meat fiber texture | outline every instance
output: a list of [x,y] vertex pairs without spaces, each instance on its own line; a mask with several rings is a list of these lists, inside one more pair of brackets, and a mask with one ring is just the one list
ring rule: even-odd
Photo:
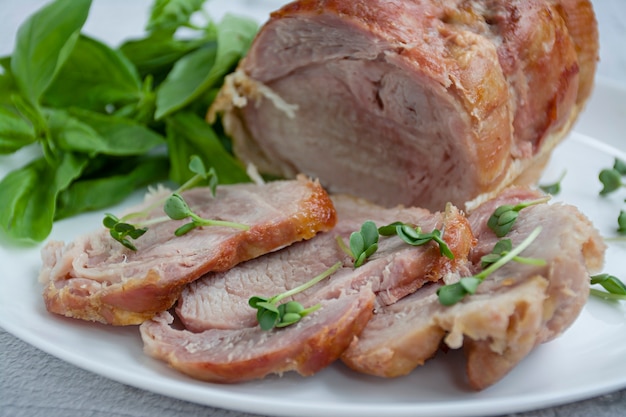
[[[301,177],[296,180],[278,181],[262,185],[240,184],[218,187],[215,198],[208,188],[197,188],[181,193],[195,213],[205,218],[242,223],[250,227],[247,231],[219,226],[197,228],[180,237],[174,236],[174,231],[188,220],[167,221],[149,226],[147,232],[135,242],[136,251],[126,248],[112,238],[108,230],[104,228],[78,238],[67,245],[58,241],[50,241],[42,250],[43,264],[39,279],[45,285],[43,295],[47,309],[51,312],[74,318],[117,325],[138,324],[171,307],[178,297],[184,286],[210,271],[225,271],[239,263],[314,236],[318,232],[331,229],[336,223],[335,209],[328,195],[318,182]],[[142,211],[168,194],[148,196],[144,205],[129,211]],[[157,204],[147,218],[163,217],[162,204]]]
[[441,210],[447,202],[469,210],[511,184],[534,184],[553,149],[565,137],[592,90],[598,52],[598,34],[592,6],[588,0],[367,0],[303,0],[293,2],[273,13],[256,38],[247,56],[227,79],[207,118],[212,121],[219,112],[226,130],[233,137],[235,154],[246,162],[253,162],[261,172],[287,177],[303,173],[319,179],[330,193],[349,193],[388,207],[398,204]]
[[[390,304],[422,287],[425,283],[434,282],[465,267],[473,240],[467,219],[454,207],[449,205],[445,212],[431,213],[425,209],[409,208],[386,209],[345,196],[334,196],[333,200],[337,211],[338,223],[332,231],[318,234],[315,238],[241,264],[226,272],[209,274],[185,288],[175,309],[184,329],[171,326],[175,318],[169,313],[164,313],[140,326],[145,349],[148,354],[168,362],[172,367],[196,378],[218,382],[237,382],[290,371],[311,375],[336,360],[369,321],[374,310]],[[337,235],[345,240],[368,219],[380,226],[399,221],[420,225],[426,233],[438,228],[454,255],[454,261],[442,256],[434,242],[418,247],[409,246],[396,237],[382,238],[378,250],[361,267],[354,268],[352,259],[341,250],[336,241]],[[329,278],[292,298],[306,306],[320,304],[321,308],[294,325],[270,331],[262,331],[256,321],[256,311],[247,304],[251,296],[273,296],[300,285],[326,270],[339,261],[343,262],[341,268]]]
[[[537,227],[542,227],[540,235],[520,256],[543,259],[547,264],[539,266],[510,262],[489,276],[478,288],[477,293],[450,307],[440,305],[435,291],[443,284],[457,281],[463,274],[448,277],[442,282],[429,285],[397,302],[377,311],[361,334],[343,354],[342,359],[351,368],[364,373],[386,377],[396,377],[410,372],[436,354],[442,343],[453,349],[464,348],[467,360],[467,373],[470,386],[480,391],[500,380],[538,345],[553,339],[567,329],[574,321],[586,302],[589,292],[589,271],[597,271],[602,267],[605,245],[600,235],[588,220],[575,207],[558,203],[531,206],[522,210],[513,228],[507,235],[515,247]],[[478,243],[469,253],[475,270],[480,269],[480,258],[491,251],[498,239],[485,223],[497,206],[536,199],[539,194],[525,189],[511,189],[480,206],[468,218]]]

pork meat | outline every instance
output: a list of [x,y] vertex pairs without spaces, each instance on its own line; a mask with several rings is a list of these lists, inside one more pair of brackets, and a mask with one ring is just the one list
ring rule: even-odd
[[[586,301],[589,291],[589,271],[596,271],[601,267],[605,246],[599,234],[587,219],[573,206],[561,204],[540,204],[522,210],[514,227],[507,236],[515,247],[538,226],[542,226],[542,232],[534,243],[523,252],[521,256],[545,259],[546,266],[534,266],[510,262],[487,278],[479,287],[477,293],[450,307],[440,305],[436,291],[444,282],[432,284],[390,306],[377,311],[361,334],[343,354],[342,359],[350,367],[358,371],[379,376],[392,377],[407,374],[433,356],[438,350],[442,342],[454,349],[463,347],[467,358],[467,372],[470,386],[479,390],[488,387],[501,379],[539,344],[551,340],[568,328],[578,315]],[[486,220],[497,206],[536,198],[538,193],[520,189],[508,190],[497,198],[482,205],[468,217],[478,241],[470,256],[478,270],[481,256],[491,251],[498,238],[486,227]],[[446,283],[456,282],[462,274],[447,278]]]
[[[138,324],[173,305],[185,285],[210,271],[224,271],[243,261],[251,259],[301,240],[311,238],[318,232],[331,229],[336,221],[336,214],[331,200],[319,183],[301,177],[296,180],[272,182],[264,185],[240,184],[219,187],[215,199],[208,188],[196,188],[181,194],[200,217],[243,223],[251,227],[246,231],[225,227],[203,227],[195,229],[180,237],[174,237],[174,231],[188,220],[168,221],[150,226],[145,234],[136,242],[137,251],[129,250],[113,239],[106,228],[78,238],[67,245],[62,242],[51,241],[42,250],[43,264],[39,279],[44,283],[44,298],[47,309],[51,312],[80,319],[119,325]],[[164,216],[161,204],[150,213],[149,218]],[[163,196],[155,195],[138,209],[141,210]]]
[[221,112],[224,125],[233,138],[235,152],[243,161],[252,162],[263,172],[290,177],[302,172],[318,178],[329,191],[350,193],[386,206],[401,204],[438,210],[447,202],[470,209],[512,183],[535,182],[552,149],[565,136],[591,91],[598,52],[598,33],[590,1],[550,0],[393,0],[303,0],[293,2],[276,11],[262,28],[238,70],[228,78],[207,117],[212,121]]
[[[334,230],[319,234],[314,238],[239,265],[225,273],[212,273],[188,285],[182,293],[176,310],[185,330],[175,330],[171,325],[172,317],[165,314],[140,326],[147,353],[196,378],[220,382],[233,382],[262,377],[268,374],[294,370],[307,376],[337,359],[370,318],[374,309],[394,302],[429,282],[433,282],[464,267],[473,240],[467,220],[452,205],[443,213],[431,213],[426,210],[405,208],[386,209],[345,196],[336,196],[332,199],[337,210],[338,222]],[[441,255],[435,244],[417,247],[406,245],[396,237],[382,239],[377,252],[363,265],[355,269],[351,260],[337,245],[336,236],[346,239],[367,220],[371,220],[380,225],[401,221],[420,225],[426,233],[438,227],[456,258],[451,260]],[[272,296],[296,287],[329,268],[340,260],[344,265],[331,277],[292,298],[306,306],[321,304],[322,308],[301,320],[298,325],[266,333],[260,330],[256,320],[256,312],[248,304],[248,299],[255,295]],[[310,352],[313,344],[318,353]]]

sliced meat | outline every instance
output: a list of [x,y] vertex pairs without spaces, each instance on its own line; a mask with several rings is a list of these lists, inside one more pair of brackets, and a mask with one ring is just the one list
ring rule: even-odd
[[264,331],[258,326],[239,329],[213,329],[195,333],[185,330],[177,330],[170,326],[174,317],[168,312],[161,313],[152,320],[144,322],[140,327],[145,352],[150,356],[163,360],[176,369],[194,378],[213,382],[230,383],[262,378],[270,374],[281,374],[288,371],[296,371],[304,376],[312,375],[336,360],[372,316],[374,294],[370,291],[360,291],[339,298],[323,301],[320,309],[291,326],[275,331]]
[[305,0],[293,2],[276,11],[262,28],[238,70],[228,78],[207,117],[212,120],[221,112],[224,126],[233,138],[235,151],[242,160],[253,163],[263,172],[290,177],[302,172],[319,178],[328,191],[350,193],[388,207],[400,204],[438,210],[448,202],[471,208],[510,184],[535,182],[552,149],[568,132],[591,88],[597,55],[597,31],[590,1],[559,0],[444,0],[385,1]]
[[[341,260],[344,266],[334,274],[332,279],[296,296],[296,300],[322,299],[335,296],[346,288],[356,289],[368,284],[377,296],[376,306],[388,305],[413,292],[427,282],[433,282],[465,265],[473,240],[467,220],[451,205],[447,212],[433,214],[424,209],[408,208],[385,209],[347,196],[334,196],[333,201],[337,211],[338,223],[331,232],[321,233],[313,239],[293,245],[281,251],[245,263],[226,272],[210,274],[190,284],[183,290],[176,311],[186,328],[196,332],[213,328],[234,329],[257,325],[254,312],[248,305],[248,299],[253,295],[274,295],[303,284]],[[365,264],[355,270],[350,259],[339,247],[335,239],[338,235],[347,243],[352,232],[359,230],[362,224],[370,219],[380,226],[399,221],[420,225],[425,233],[437,228],[443,231],[443,237],[455,255],[454,261],[440,255],[438,248],[434,243],[418,248],[407,245],[398,238],[381,238],[378,249]]]
[[[224,271],[243,261],[251,259],[301,240],[311,238],[318,232],[331,229],[337,220],[331,199],[319,184],[301,177],[296,180],[272,182],[264,185],[242,184],[219,187],[215,199],[207,188],[197,188],[182,193],[185,200],[200,217],[242,223],[251,227],[246,231],[225,227],[204,227],[195,229],[180,237],[174,237],[174,231],[188,220],[168,221],[150,226],[148,230],[136,243],[137,251],[129,250],[113,239],[106,228],[81,237],[66,245],[62,242],[51,241],[42,250],[43,266],[39,277],[45,286],[43,294],[47,309],[51,312],[80,319],[119,325],[137,324],[172,306],[185,285],[210,271]],[[161,204],[149,214],[149,218],[164,216]],[[140,211],[164,196],[154,196],[136,210]]]
[[[177,330],[171,326],[172,317],[167,313],[154,320],[145,322],[140,328],[147,354],[168,362],[172,367],[199,379],[220,382],[233,382],[259,378],[269,374],[294,370],[303,375],[309,375],[336,360],[369,320],[375,308],[391,303],[429,282],[436,281],[464,266],[472,243],[472,236],[466,219],[451,205],[446,212],[433,214],[423,209],[386,209],[344,196],[337,196],[333,198],[339,222],[333,231],[319,234],[314,238],[242,264],[224,273],[212,273],[189,285],[183,292],[176,310],[185,330]],[[444,257],[434,245],[414,247],[405,244],[396,237],[381,239],[378,251],[364,264],[355,269],[350,258],[338,247],[335,237],[340,236],[345,239],[366,220],[372,220],[380,225],[401,221],[419,224],[427,233],[436,227],[443,230],[443,236],[455,256],[455,261]],[[261,331],[256,321],[256,312],[247,304],[251,296],[273,296],[300,285],[339,261],[344,265],[328,279],[293,297],[307,307],[319,303],[323,306],[313,314],[303,318],[297,325],[265,332]]]
[[[562,204],[540,204],[522,210],[513,228],[506,237],[516,246],[538,226],[542,226],[542,232],[532,245],[522,252],[521,256],[546,259],[546,266],[534,266],[510,262],[487,278],[479,287],[477,293],[450,307],[439,304],[436,291],[443,283],[435,283],[377,312],[360,335],[343,354],[342,359],[348,366],[358,371],[379,376],[392,377],[407,374],[435,354],[441,342],[454,349],[463,347],[467,357],[467,371],[470,385],[476,389],[484,389],[501,379],[537,345],[552,339],[567,329],[577,317],[587,299],[589,291],[589,272],[598,270],[602,263],[605,246],[599,234],[585,217],[574,207]],[[478,264],[482,255],[490,252],[498,238],[487,228],[486,221],[496,207],[506,203],[515,204],[521,200],[536,199],[540,194],[528,190],[512,189],[500,195],[498,199],[483,204],[470,215],[469,219],[478,241],[470,256]],[[446,278],[445,283],[453,283],[461,277],[457,274]]]

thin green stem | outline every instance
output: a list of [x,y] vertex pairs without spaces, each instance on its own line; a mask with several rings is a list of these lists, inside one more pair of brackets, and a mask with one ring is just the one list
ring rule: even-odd
[[514,248],[504,256],[479,273],[475,277],[481,280],[483,280],[492,273],[510,261],[518,255],[532,243],[537,237],[541,231],[541,227],[538,227],[532,231],[518,246]]
[[270,302],[274,304],[283,299],[304,291],[309,288],[313,286],[331,275],[338,270],[341,266],[343,262],[337,262],[327,270],[313,278],[313,279],[299,286],[278,295],[270,299]]

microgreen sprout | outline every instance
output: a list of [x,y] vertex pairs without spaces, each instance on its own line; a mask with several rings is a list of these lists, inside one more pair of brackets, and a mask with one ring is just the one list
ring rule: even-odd
[[192,211],[181,195],[177,193],[174,193],[168,197],[164,205],[164,210],[168,217],[174,220],[182,220],[187,218],[191,218],[191,222],[187,223],[175,230],[175,236],[181,236],[187,233],[194,228],[202,226],[222,226],[234,228],[242,230],[249,230],[249,226],[243,224],[232,222],[208,219],[202,218]]
[[517,247],[513,248],[504,255],[500,257],[479,273],[473,276],[461,278],[458,282],[440,287],[437,292],[438,297],[441,304],[447,306],[453,305],[460,301],[467,295],[474,294],[481,282],[491,274],[516,257],[534,241],[541,232],[541,227],[536,227]]
[[619,215],[618,216],[617,221],[618,225],[617,232],[622,235],[626,235],[626,211],[622,210],[621,210]]
[[349,240],[349,247],[347,247],[339,235],[336,239],[338,244],[341,249],[354,260],[354,267],[356,268],[362,265],[378,248],[378,243],[379,237],[378,230],[374,222],[370,221],[366,221],[362,225],[359,231],[351,233]]
[[[225,226],[245,230],[250,229],[247,225],[231,222],[216,220],[205,219],[194,213],[180,194],[183,191],[193,188],[202,182],[206,181],[213,197],[215,197],[218,180],[214,167],[207,171],[200,157],[195,155],[190,158],[189,168],[195,175],[188,180],[169,196],[155,202],[142,211],[129,213],[120,219],[110,213],[106,213],[102,223],[110,232],[111,237],[129,249],[136,251],[136,247],[128,238],[136,240],[148,230],[147,226],[170,220],[179,220],[190,218],[191,222],[185,224],[174,231],[176,236],[181,236],[193,229],[202,226]],[[144,218],[153,210],[162,205],[167,216],[132,223],[128,220],[139,218]]]
[[608,274],[598,274],[600,275],[591,276],[591,285],[597,284],[601,285],[606,291],[602,291],[594,288],[590,289],[590,294],[599,297],[609,300],[626,300],[626,285],[615,276]]
[[433,241],[438,244],[441,255],[445,256],[450,259],[454,259],[454,255],[445,241],[442,239],[440,230],[436,229],[429,233],[422,233],[420,226],[415,226],[400,222],[395,222],[388,225],[380,227],[378,230],[379,234],[383,236],[391,236],[396,235],[402,239],[406,243],[413,246],[421,246],[431,241]]
[[[509,253],[512,249],[512,241],[509,239],[500,239],[494,246],[492,252],[481,257],[481,266],[483,269],[496,262]],[[547,264],[544,259],[515,256],[511,260],[522,264],[542,266]]]
[[626,187],[626,183],[623,182],[622,177],[626,175],[626,162],[623,161],[617,158],[615,158],[614,164],[612,168],[606,168],[601,170],[598,177],[603,186],[603,187],[599,194],[604,196],[610,194],[623,187]]
[[254,296],[247,301],[251,307],[257,310],[256,318],[262,330],[268,331],[275,327],[279,328],[288,326],[297,322],[302,318],[311,313],[319,309],[322,305],[318,304],[305,309],[302,304],[296,301],[289,301],[279,305],[278,302],[301,292],[313,286],[331,275],[339,269],[342,263],[338,262],[328,269],[315,277],[311,280],[297,287],[272,297]]
[[488,227],[495,233],[497,237],[503,237],[510,231],[516,220],[519,215],[519,211],[527,207],[547,202],[551,197],[545,197],[539,199],[523,202],[516,205],[504,205],[497,207],[487,222]]
[[559,194],[561,190],[561,184],[566,174],[566,171],[563,171],[563,172],[556,182],[550,184],[540,185],[539,188],[543,191],[554,196]]

